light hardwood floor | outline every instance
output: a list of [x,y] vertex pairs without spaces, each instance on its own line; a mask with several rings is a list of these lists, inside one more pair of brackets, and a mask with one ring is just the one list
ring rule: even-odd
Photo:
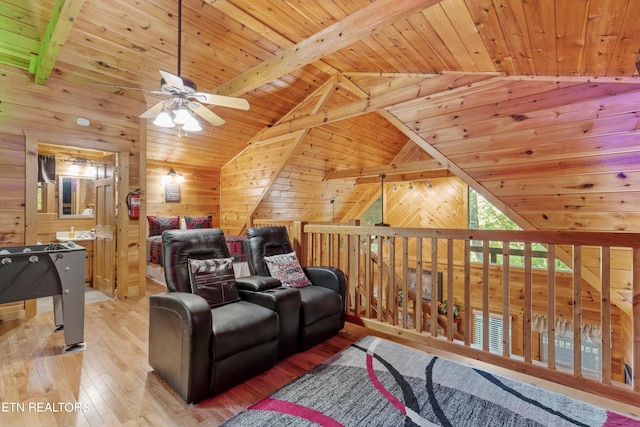
[[[303,353],[296,354],[279,363],[269,371],[224,393],[194,405],[187,405],[155,375],[147,363],[148,321],[148,298],[151,293],[164,292],[164,288],[149,280],[147,295],[122,301],[112,300],[87,305],[85,315],[85,339],[87,346],[84,352],[64,354],[64,338],[62,333],[53,333],[53,312],[41,313],[30,319],[0,322],[0,426],[215,426],[286,384],[309,369],[371,332],[359,326],[348,324],[339,335]],[[638,408],[579,395],[582,398],[627,414],[637,413]],[[79,406],[77,411],[72,405],[77,402]],[[558,391],[564,389],[550,385]]]

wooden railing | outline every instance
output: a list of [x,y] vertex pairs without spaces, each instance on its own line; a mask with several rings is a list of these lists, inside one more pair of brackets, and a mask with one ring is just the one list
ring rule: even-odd
[[[348,317],[350,321],[383,332],[627,403],[637,403],[640,398],[640,289],[640,234],[628,233],[501,231],[413,229],[306,224],[299,238],[301,263],[308,265],[330,265],[340,267],[348,276]],[[573,346],[570,350],[572,367],[564,367],[554,344],[544,351],[545,343],[555,343],[558,336],[557,323],[577,325],[569,337]],[[583,347],[588,345],[597,356],[599,367],[595,376],[588,374],[594,367],[583,365]],[[496,241],[502,244],[502,266],[489,261]],[[521,247],[518,266],[511,260],[509,247],[516,243]],[[471,241],[482,244],[481,256],[474,261]],[[545,268],[535,267],[533,259],[542,257],[546,249],[547,261]],[[443,278],[442,291],[430,284],[440,271]],[[585,329],[611,332],[586,339]],[[542,318],[547,322],[544,330],[534,330],[532,323]],[[562,261],[570,271],[556,270],[556,260]],[[598,347],[587,341],[601,341]],[[631,378],[624,378],[630,367]],[[491,346],[497,341],[498,351]]]

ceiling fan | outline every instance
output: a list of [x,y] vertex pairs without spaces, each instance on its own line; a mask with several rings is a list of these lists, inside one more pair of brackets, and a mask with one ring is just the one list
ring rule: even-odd
[[[225,123],[224,119],[211,111],[204,104],[214,105],[245,110],[249,110],[249,104],[246,99],[198,92],[195,83],[188,79],[177,76],[163,70],[159,70],[162,77],[161,82],[161,91],[151,91],[149,92],[160,94],[167,94],[172,97],[168,100],[161,101],[150,108],[139,116],[141,118],[157,118],[163,112],[175,111],[176,116],[173,122],[178,124],[185,125],[186,116],[182,117],[180,116],[193,112],[201,117],[214,126],[218,126]],[[173,125],[169,125],[165,127],[173,127]]]
[[[177,124],[187,131],[195,131],[202,130],[192,114],[196,114],[214,126],[219,126],[225,123],[223,119],[208,108],[204,104],[246,110],[250,109],[247,99],[199,92],[194,82],[186,78],[180,77],[182,33],[182,0],[178,0],[178,54],[177,75],[159,69],[161,77],[160,90],[153,90],[134,88],[127,89],[141,90],[160,95],[170,95],[170,99],[159,102],[141,114],[139,118],[155,118],[154,123],[159,126],[171,128]],[[170,112],[174,112],[175,117],[171,119]]]

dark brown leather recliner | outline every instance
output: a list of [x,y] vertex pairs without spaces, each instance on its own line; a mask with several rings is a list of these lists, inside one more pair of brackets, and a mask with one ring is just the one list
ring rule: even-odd
[[[301,294],[301,306],[299,319],[298,350],[304,350],[335,335],[344,327],[346,312],[346,298],[347,280],[345,275],[340,269],[333,267],[304,267],[302,268],[312,285],[295,289]],[[265,256],[294,252],[285,227],[262,227],[260,228],[248,228],[247,233],[247,239],[243,243],[251,275],[269,276],[270,272],[264,260]],[[244,285],[239,285],[241,289],[250,290]]]
[[[242,299],[212,308],[204,298],[191,292],[188,265],[188,259],[230,258],[222,229],[198,229],[193,230],[170,230],[163,233],[163,259],[168,290],[167,294],[158,294],[150,296],[149,349],[149,365],[188,403],[197,402],[271,368],[277,360],[278,348],[279,318],[275,311]],[[264,278],[244,278],[253,282],[253,286],[260,286]]]

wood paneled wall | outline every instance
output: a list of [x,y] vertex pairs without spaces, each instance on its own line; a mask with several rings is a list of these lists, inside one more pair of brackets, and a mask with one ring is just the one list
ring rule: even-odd
[[[176,216],[196,216],[213,215],[213,227],[220,227],[220,172],[216,170],[163,162],[147,161],[147,187],[146,191],[147,215]],[[184,176],[185,182],[180,184],[180,202],[165,202],[165,188],[161,179],[166,176],[171,168]]]
[[5,246],[24,244],[25,207],[25,140],[23,135],[12,135],[0,133],[0,179],[3,188],[0,194],[0,245]]
[[[24,178],[25,174],[25,140],[23,135],[10,135],[0,133],[0,182],[2,182],[2,190],[0,194],[0,246],[10,246],[23,245],[25,241],[25,190],[26,186]],[[24,317],[27,310],[24,302],[19,302],[0,305],[0,320],[7,320]]]
[[[34,84],[27,72],[6,66],[0,66],[0,92],[2,96],[2,108],[0,112],[0,120],[3,136],[0,140],[0,148],[2,152],[0,173],[10,187],[0,193],[0,213],[0,244],[25,244],[25,217],[33,214],[34,222],[37,214],[26,212],[24,194],[27,190],[25,167],[27,157],[26,144],[33,145],[35,154],[38,144],[42,143],[100,151],[125,153],[129,160],[126,171],[121,170],[119,175],[129,177],[123,188],[132,188],[139,183],[140,147],[138,113],[144,110],[145,103],[114,94],[109,94],[86,85],[71,83],[52,76],[45,87]],[[119,296],[125,297],[138,291],[139,272],[137,266],[120,265],[118,276],[121,280]],[[127,229],[127,242],[117,246],[125,249],[126,253],[121,253],[119,259],[137,258],[138,246],[137,224],[123,220],[118,224]],[[91,125],[84,127],[75,123],[78,117],[88,118]],[[127,212],[120,197],[118,209],[122,212]],[[45,231],[49,235],[57,225]]]

